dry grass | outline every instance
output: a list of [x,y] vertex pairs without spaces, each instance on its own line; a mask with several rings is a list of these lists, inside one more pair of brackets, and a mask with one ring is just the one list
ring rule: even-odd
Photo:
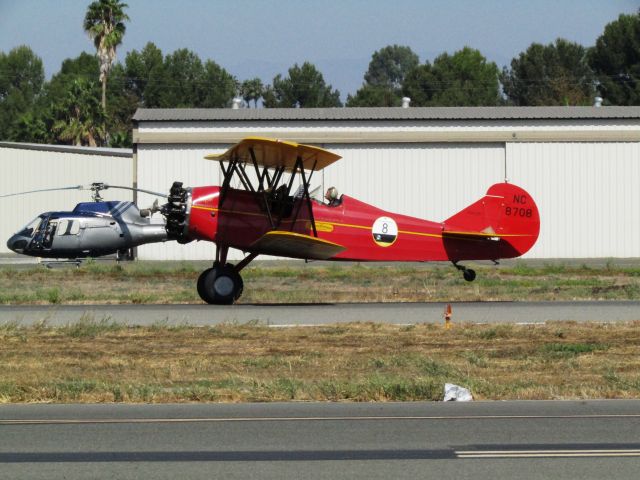
[[476,399],[537,399],[640,398],[640,323],[614,324],[589,324],[559,323],[531,326],[499,325],[457,325],[449,331],[435,325],[398,326],[374,324],[356,324],[276,329],[258,325],[227,325],[212,327],[171,327],[161,324],[146,328],[124,327],[107,321],[97,322],[86,319],[63,328],[23,327],[16,323],[0,326],[0,402],[224,402],[304,400],[358,401],[441,400],[445,381],[469,387]]
[[[617,267],[611,263],[598,267],[555,265],[530,266],[522,262],[506,267],[476,267],[478,278],[474,283],[466,283],[459,272],[449,265],[415,264],[387,265],[365,264],[300,264],[283,266],[278,262],[250,266],[242,272],[245,288],[239,303],[279,303],[424,301],[557,300],[640,299],[640,269]],[[137,262],[132,264],[105,266],[90,263],[81,267],[49,270],[42,267],[23,270],[0,268],[0,304],[61,303],[201,303],[194,287],[197,277],[206,264],[151,264]]]

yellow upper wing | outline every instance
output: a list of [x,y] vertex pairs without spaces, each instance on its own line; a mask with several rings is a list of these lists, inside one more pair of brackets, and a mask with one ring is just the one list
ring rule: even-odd
[[257,165],[269,168],[284,167],[288,171],[293,170],[297,159],[301,158],[304,168],[309,169],[321,170],[342,157],[338,155],[318,147],[274,139],[255,137],[247,137],[222,154],[211,154],[203,157],[208,160],[227,161],[238,159],[242,161],[252,162],[251,151],[253,151]]

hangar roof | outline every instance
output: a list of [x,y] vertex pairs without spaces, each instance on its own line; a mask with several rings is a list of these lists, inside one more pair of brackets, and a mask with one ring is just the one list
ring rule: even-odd
[[339,120],[346,121],[391,120],[487,120],[566,119],[640,119],[640,106],[574,107],[412,107],[408,108],[396,107],[314,108],[287,108],[259,109],[243,108],[239,109],[223,108],[201,109],[138,109],[133,117],[134,121],[315,121]]
[[29,150],[49,152],[67,153],[88,155],[131,158],[134,151],[130,148],[114,148],[94,147],[44,144],[11,142],[0,141],[0,148],[6,148],[22,150]]

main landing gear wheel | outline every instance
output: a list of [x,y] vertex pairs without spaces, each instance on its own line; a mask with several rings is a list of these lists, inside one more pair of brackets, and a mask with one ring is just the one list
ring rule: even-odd
[[222,267],[216,265],[212,268],[203,271],[198,280],[197,285],[197,289],[200,296],[207,304],[230,305],[241,296],[243,289],[243,282],[241,277],[231,264],[226,264]]
[[197,291],[201,299],[206,302],[206,301],[205,297],[206,293],[204,289],[204,280],[209,273],[214,269],[212,268],[208,268],[202,272],[198,278],[197,283]]

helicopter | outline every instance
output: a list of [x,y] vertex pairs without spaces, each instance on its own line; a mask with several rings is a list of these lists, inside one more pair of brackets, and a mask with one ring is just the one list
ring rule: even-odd
[[35,257],[73,260],[115,254],[119,258],[130,256],[131,249],[144,244],[168,241],[168,237],[164,220],[160,223],[150,221],[152,215],[160,210],[157,199],[149,209],[140,209],[131,201],[105,201],[99,192],[112,188],[139,191],[166,198],[167,195],[142,189],[95,182],[88,186],[81,185],[68,187],[46,189],[3,195],[0,198],[39,192],[76,189],[92,191],[92,201],[78,203],[72,211],[53,211],[42,213],[8,239],[6,247],[17,253]]

